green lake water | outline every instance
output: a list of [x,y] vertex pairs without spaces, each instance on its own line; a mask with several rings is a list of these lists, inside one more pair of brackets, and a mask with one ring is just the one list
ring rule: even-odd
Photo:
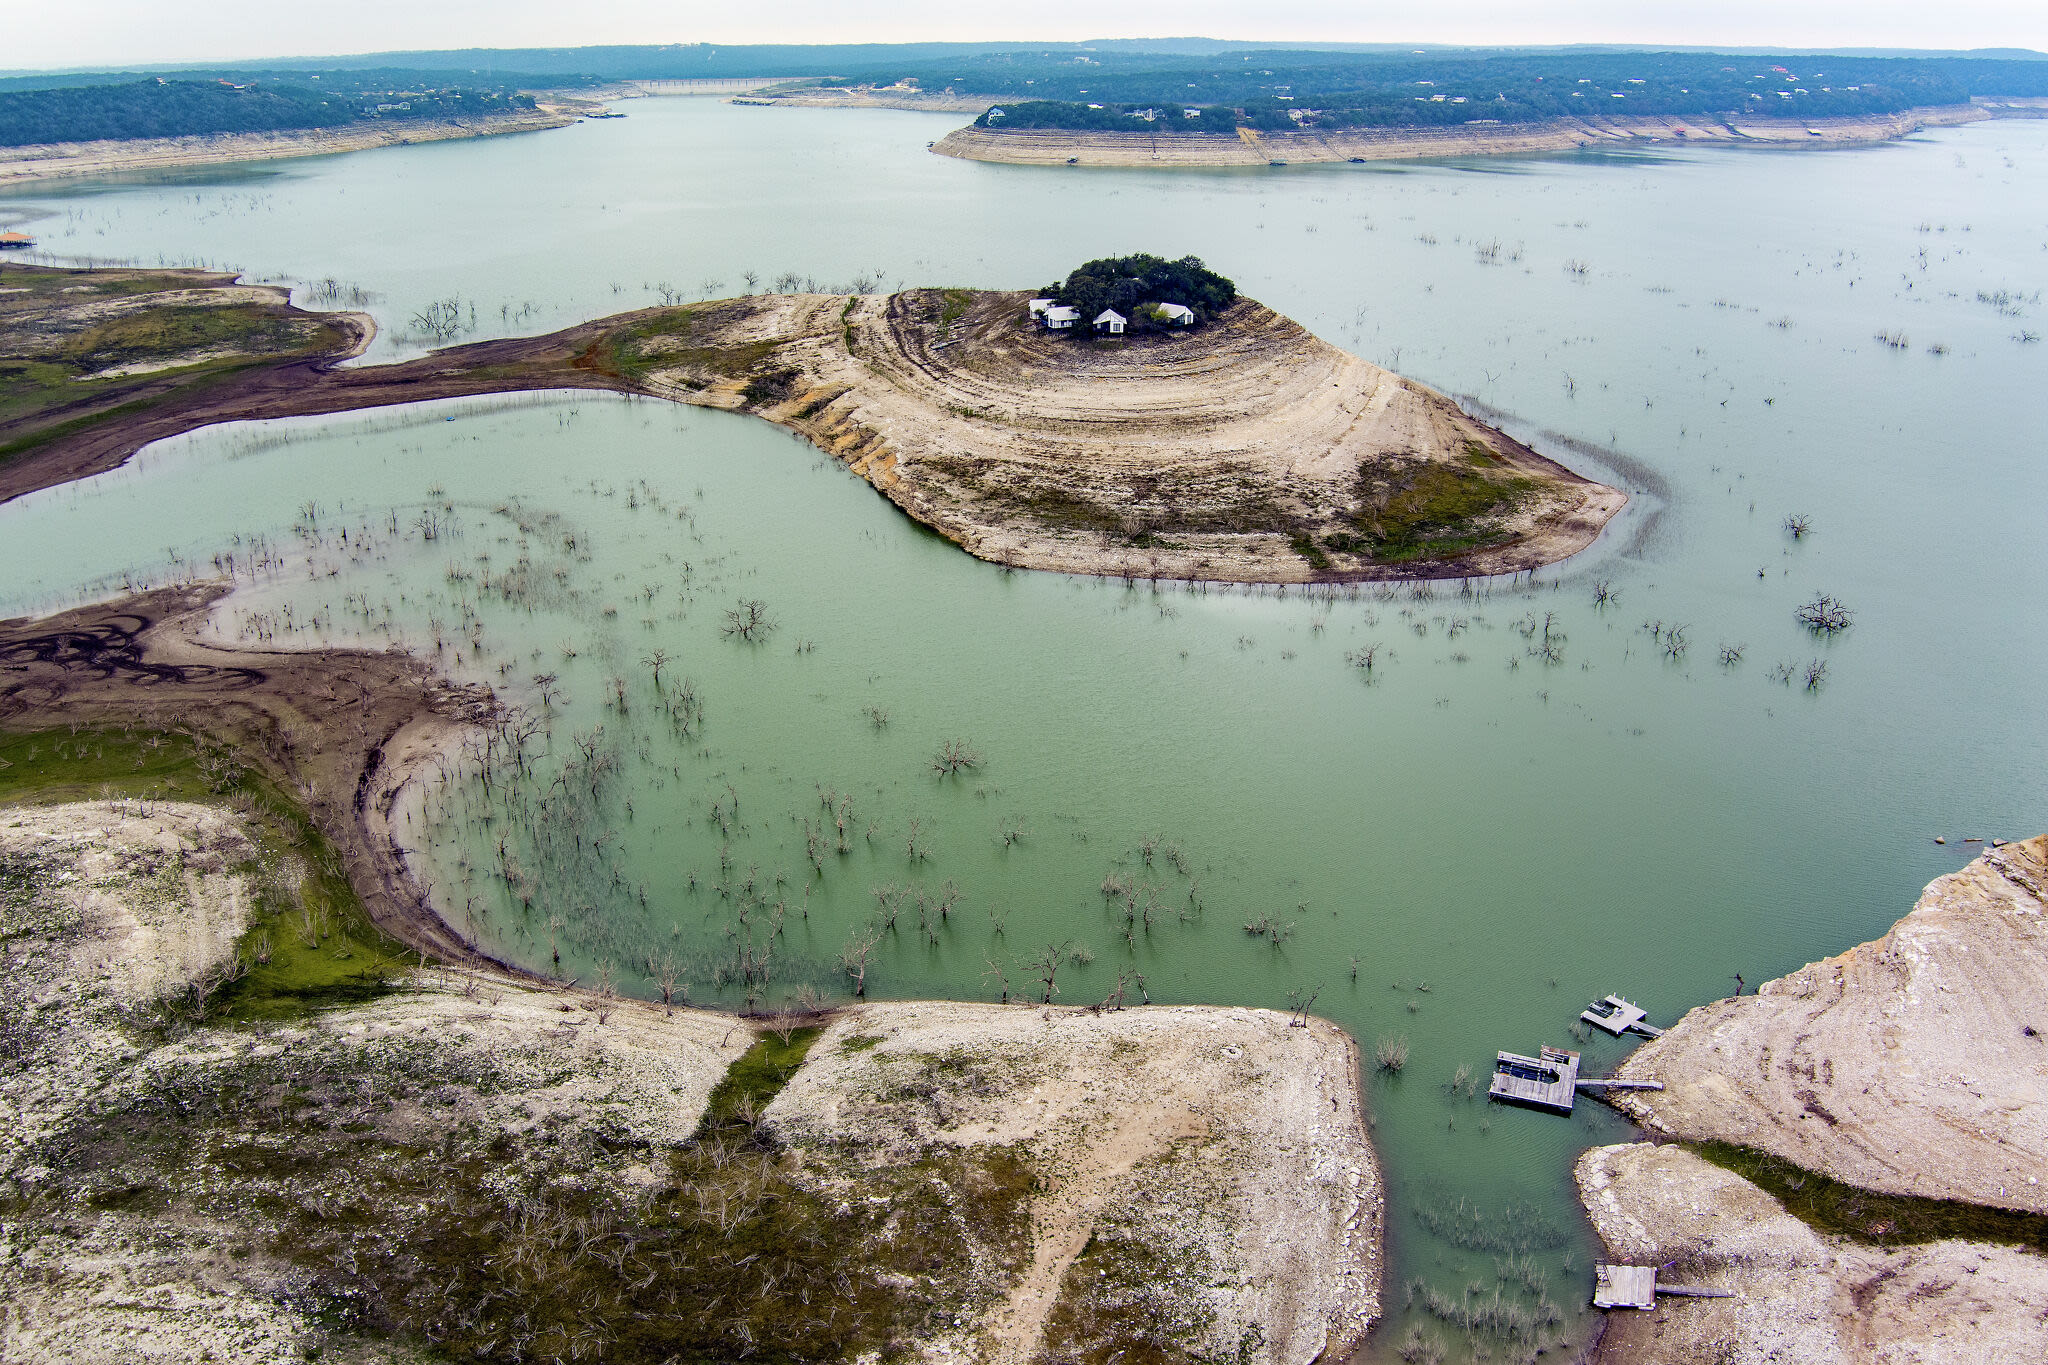
[[[671,954],[695,999],[737,1004],[811,987],[844,994],[841,948],[895,904],[868,971],[871,996],[1039,994],[1023,961],[1065,943],[1058,1000],[1151,999],[1286,1007],[1297,990],[1362,1042],[1406,1038],[1406,1071],[1367,1079],[1391,1196],[1388,1355],[1417,1327],[1462,1355],[1516,1358],[1532,1341],[1456,1331],[1403,1291],[1417,1277],[1441,1295],[1557,1305],[1556,1336],[1582,1335],[1593,1246],[1569,1189],[1576,1152],[1631,1130],[1593,1103],[1569,1120],[1495,1109],[1453,1091],[1459,1066],[1483,1078],[1494,1050],[1562,1042],[1587,999],[1619,990],[1668,1024],[1690,1006],[1878,935],[1982,836],[2048,828],[2041,718],[2048,667],[2048,448],[2040,294],[2048,268],[2048,124],[1980,124],[1869,151],[1789,154],[1712,150],[1424,166],[1089,173],[966,164],[924,152],[953,121],[891,112],[757,110],[673,99],[554,134],[400,149],[162,182],[0,198],[66,256],[241,265],[256,277],[338,281],[373,295],[382,360],[417,349],[406,320],[437,297],[475,306],[476,336],[545,329],[658,299],[741,292],[745,277],[1027,287],[1111,251],[1193,252],[1326,338],[1475,402],[1539,447],[1637,494],[1598,546],[1532,581],[1283,595],[1001,572],[930,536],[806,444],[752,419],[585,393],[221,428],[153,446],[125,470],[0,506],[0,614],[261,560],[220,618],[230,636],[409,645],[538,708],[535,673],[556,676],[548,748],[511,792],[464,777],[434,786],[410,830],[449,919],[522,964],[649,991],[647,958]],[[1855,609],[1853,628],[1828,642],[1798,628],[1793,608],[1823,590]],[[727,609],[761,600],[777,627],[756,645],[720,633]],[[930,760],[952,738],[979,752],[979,768],[939,779]],[[1596,1075],[1630,1047],[1598,1035],[1584,1047]],[[578,735],[605,768],[592,797]],[[1378,643],[1369,676],[1345,656]]]

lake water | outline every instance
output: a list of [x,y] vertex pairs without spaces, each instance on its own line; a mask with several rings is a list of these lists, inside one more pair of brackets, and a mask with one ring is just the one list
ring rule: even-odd
[[[0,507],[0,614],[273,553],[222,625],[247,637],[408,643],[535,706],[550,673],[551,749],[515,786],[439,785],[413,827],[449,917],[517,961],[648,992],[647,958],[671,954],[696,999],[737,1004],[810,985],[844,993],[841,948],[894,904],[868,972],[873,996],[1033,994],[1028,958],[1062,943],[1061,1003],[1129,997],[1285,1007],[1298,991],[1362,1042],[1406,1037],[1407,1070],[1369,1079],[1395,1256],[1380,1356],[1420,1329],[1460,1356],[1517,1357],[1531,1341],[1463,1332],[1403,1292],[1418,1277],[1441,1297],[1558,1305],[1557,1335],[1582,1335],[1592,1245],[1569,1188],[1576,1152],[1631,1131],[1595,1104],[1568,1120],[1489,1108],[1452,1088],[1461,1065],[1483,1080],[1494,1050],[1561,1042],[1586,999],[1626,992],[1667,1024],[1690,1006],[1878,935],[1982,836],[2048,828],[2041,679],[2048,676],[2048,455],[2040,294],[2048,268],[2048,122],[1975,125],[1872,150],[1802,154],[1707,150],[1409,166],[1121,173],[972,165],[925,153],[954,120],[888,112],[763,110],[668,99],[553,134],[397,149],[149,184],[85,186],[0,200],[67,256],[213,264],[366,290],[385,329],[373,360],[416,351],[407,320],[448,297],[480,336],[542,330],[659,299],[742,292],[747,277],[1027,288],[1112,251],[1193,252],[1329,340],[1502,413],[1510,430],[1638,496],[1594,549],[1529,581],[1321,595],[1196,591],[995,570],[927,534],[807,445],[752,419],[595,395],[485,402],[212,430],[159,445],[120,472]],[[1792,615],[1818,591],[1856,610],[1846,634],[1817,640]],[[752,646],[721,634],[727,609],[761,600],[777,628]],[[942,780],[930,760],[956,738],[984,761]],[[1628,1049],[1601,1035],[1585,1045],[1595,1075]],[[1345,657],[1381,645],[1369,676]]]

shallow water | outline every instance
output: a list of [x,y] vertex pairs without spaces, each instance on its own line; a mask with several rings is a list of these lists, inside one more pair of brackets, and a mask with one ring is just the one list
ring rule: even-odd
[[[1441,166],[1084,174],[950,162],[922,151],[951,121],[889,112],[760,110],[647,100],[618,120],[542,136],[363,153],[191,184],[96,188],[11,201],[62,251],[245,264],[261,275],[348,280],[378,293],[388,357],[409,314],[442,295],[477,302],[478,334],[540,329],[650,301],[643,284],[742,288],[741,271],[1024,287],[1107,250],[1193,251],[1332,341],[1595,449],[1536,443],[1640,495],[1594,550],[1527,583],[1323,598],[1170,590],[991,569],[922,531],[799,441],[751,419],[585,395],[220,429],[162,444],[121,472],[0,507],[0,613],[272,553],[224,629],[310,640],[402,637],[535,703],[534,673],[559,675],[552,754],[488,828],[474,781],[439,789],[417,827],[451,917],[519,960],[648,989],[646,955],[673,951],[697,998],[745,999],[715,978],[772,952],[768,997],[808,983],[844,989],[834,959],[891,889],[920,884],[930,936],[908,891],[869,972],[873,994],[993,996],[1038,948],[1071,939],[1093,955],[1060,968],[1062,1002],[1100,1001],[1132,969],[1152,998],[1285,1006],[1296,989],[1363,1041],[1406,1035],[1407,1071],[1370,1087],[1392,1193],[1389,1351],[1414,1324],[1472,1346],[1402,1298],[1412,1275],[1448,1295],[1519,1278],[1504,1253],[1527,1247],[1574,1331],[1591,1252],[1568,1189],[1571,1157],[1628,1129],[1593,1105],[1569,1121],[1495,1110],[1448,1092],[1457,1067],[1566,1036],[1586,998],[1621,990],[1666,1024],[1689,1006],[1881,933],[1976,835],[2033,833],[2048,823],[2041,728],[2044,460],[2039,294],[2048,260],[2047,125],[1983,124],[1872,151],[1802,155],[1712,151]],[[538,797],[596,727],[617,764],[594,801]],[[822,822],[821,786],[851,798],[849,848],[811,878],[803,821]],[[702,731],[680,737],[644,663],[659,648],[703,701]],[[1855,626],[1830,643],[1802,633],[1791,611],[1818,590],[1856,608]],[[757,647],[722,637],[723,612],[760,598],[780,625]],[[928,765],[945,739],[968,740],[984,765],[941,781]],[[494,878],[501,833],[536,896],[530,912]],[[1101,889],[1106,874],[1137,884],[1133,943]],[[1677,621],[1690,645],[1674,658],[1644,625]],[[1768,674],[1825,660],[1816,691]],[[1588,1043],[1595,1074],[1628,1046]],[[1817,527],[1797,543],[1780,526],[1795,511]],[[525,555],[510,602],[494,584]],[[1369,677],[1345,657],[1381,645]]]

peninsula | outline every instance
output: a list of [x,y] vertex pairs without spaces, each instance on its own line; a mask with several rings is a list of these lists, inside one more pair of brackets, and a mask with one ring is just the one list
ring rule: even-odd
[[[0,500],[116,466],[147,442],[213,423],[354,409],[456,395],[556,388],[600,388],[755,414],[808,436],[918,521],[992,563],[1092,574],[1246,582],[1448,577],[1515,572],[1554,562],[1587,547],[1627,499],[1622,491],[1581,477],[1468,415],[1446,396],[1339,350],[1234,290],[1195,325],[1107,336],[1058,334],[1037,323],[1025,293],[923,289],[888,295],[768,294],[619,315],[548,335],[455,346],[403,364],[340,368],[333,361],[362,347],[364,321],[347,315],[297,314],[347,334],[331,355],[278,344],[240,353],[232,375],[185,380],[223,362],[218,342],[196,347],[175,333],[153,353],[139,340],[94,379],[155,375],[152,392],[57,418],[42,371],[18,370],[14,382],[46,397],[24,415],[0,408]],[[4,303],[35,319],[9,325],[8,353],[76,349],[103,309],[150,317],[149,289],[132,282],[6,267]],[[237,297],[232,280],[197,275],[150,285],[187,316]]]
[[1996,115],[1977,105],[1958,105],[1810,120],[1662,116],[1555,118],[1520,121],[1486,119],[1455,126],[1438,125],[1263,129],[1244,126],[1225,133],[1139,125],[1124,129],[1022,127],[978,122],[957,130],[932,145],[937,154],[970,160],[1013,164],[1112,167],[1257,166],[1537,154],[1591,149],[1630,150],[1659,144],[1807,148],[1870,146],[1930,128],[1976,122]]

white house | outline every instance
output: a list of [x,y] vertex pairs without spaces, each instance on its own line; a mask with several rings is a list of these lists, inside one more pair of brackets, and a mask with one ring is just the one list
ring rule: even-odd
[[1172,326],[1184,327],[1193,325],[1195,318],[1193,310],[1186,306],[1173,303],[1160,303],[1155,306],[1155,314],[1162,323]]
[[1054,305],[1047,308],[1042,315],[1047,330],[1070,330],[1078,320],[1079,314],[1075,308],[1064,305]]
[[1029,301],[1029,313],[1032,320],[1042,321],[1045,313],[1055,305],[1055,300],[1048,298],[1035,298]]
[[1125,331],[1128,319],[1111,309],[1106,309],[1093,320],[1093,326],[1096,332],[1114,335],[1122,335]]

